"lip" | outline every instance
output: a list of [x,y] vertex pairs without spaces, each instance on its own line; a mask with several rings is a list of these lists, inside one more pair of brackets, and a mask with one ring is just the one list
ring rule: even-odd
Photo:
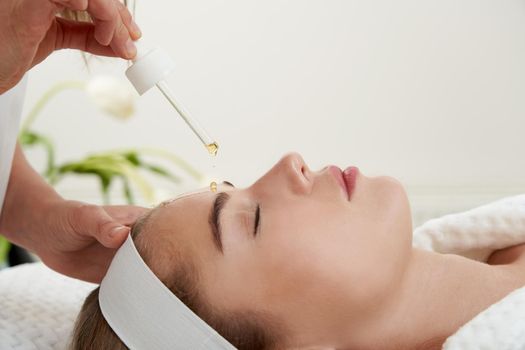
[[338,166],[330,166],[329,169],[347,196],[347,199],[350,200],[355,188],[357,176],[359,171],[357,167],[353,166],[346,168],[343,172]]
[[348,195],[348,200],[350,200],[355,189],[356,185],[357,178],[359,174],[359,170],[358,168],[354,166],[349,166],[351,167],[347,167],[342,173],[342,176],[344,180],[346,186],[346,190]]

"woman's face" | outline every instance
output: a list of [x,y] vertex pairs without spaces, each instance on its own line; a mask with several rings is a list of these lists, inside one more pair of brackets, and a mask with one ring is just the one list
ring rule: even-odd
[[282,158],[269,172],[247,189],[236,189],[226,184],[220,185],[217,193],[205,191],[177,199],[159,208],[152,217],[153,232],[168,241],[194,263],[199,275],[199,290],[215,309],[241,312],[250,311],[267,313],[281,322],[297,346],[327,341],[351,329],[357,331],[375,317],[396,290],[407,265],[411,246],[411,223],[407,198],[403,189],[397,181],[385,177],[369,178],[352,169],[342,173],[337,167],[328,167],[318,171],[311,171],[298,154],[289,154]]

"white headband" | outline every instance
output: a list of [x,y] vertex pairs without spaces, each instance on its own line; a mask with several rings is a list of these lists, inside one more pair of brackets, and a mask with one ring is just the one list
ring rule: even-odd
[[236,349],[232,345],[201,319],[171,292],[157,277],[149,268],[138,253],[131,237],[129,235],[125,242],[117,252],[100,286],[99,295],[100,308],[105,319],[112,329],[128,348],[135,350],[195,349]]

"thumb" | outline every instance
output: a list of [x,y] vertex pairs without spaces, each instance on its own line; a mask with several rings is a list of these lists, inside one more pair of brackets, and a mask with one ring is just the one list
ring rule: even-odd
[[76,49],[96,55],[108,56],[113,57],[117,56],[111,47],[102,45],[96,40],[94,35],[95,31],[95,24],[84,22],[79,22],[57,17],[56,20],[56,25],[55,50],[64,49]]
[[93,237],[105,247],[114,249],[120,247],[130,232],[130,228],[121,224],[113,219],[102,207],[95,205],[82,204],[73,208],[69,220],[71,226],[76,233],[87,238]]

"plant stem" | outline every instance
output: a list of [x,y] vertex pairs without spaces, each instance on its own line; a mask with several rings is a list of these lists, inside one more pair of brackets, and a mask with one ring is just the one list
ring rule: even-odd
[[85,86],[85,82],[79,81],[64,81],[56,84],[46,91],[33,107],[25,119],[21,129],[22,132],[28,129],[34,121],[40,112],[47,104],[53,97],[62,91],[69,89],[83,89]]
[[201,173],[194,168],[187,162],[173,153],[159,149],[147,148],[140,148],[136,150],[144,154],[148,154],[157,156],[162,157],[171,161],[178,166],[184,170],[196,180],[201,181],[203,177]]

